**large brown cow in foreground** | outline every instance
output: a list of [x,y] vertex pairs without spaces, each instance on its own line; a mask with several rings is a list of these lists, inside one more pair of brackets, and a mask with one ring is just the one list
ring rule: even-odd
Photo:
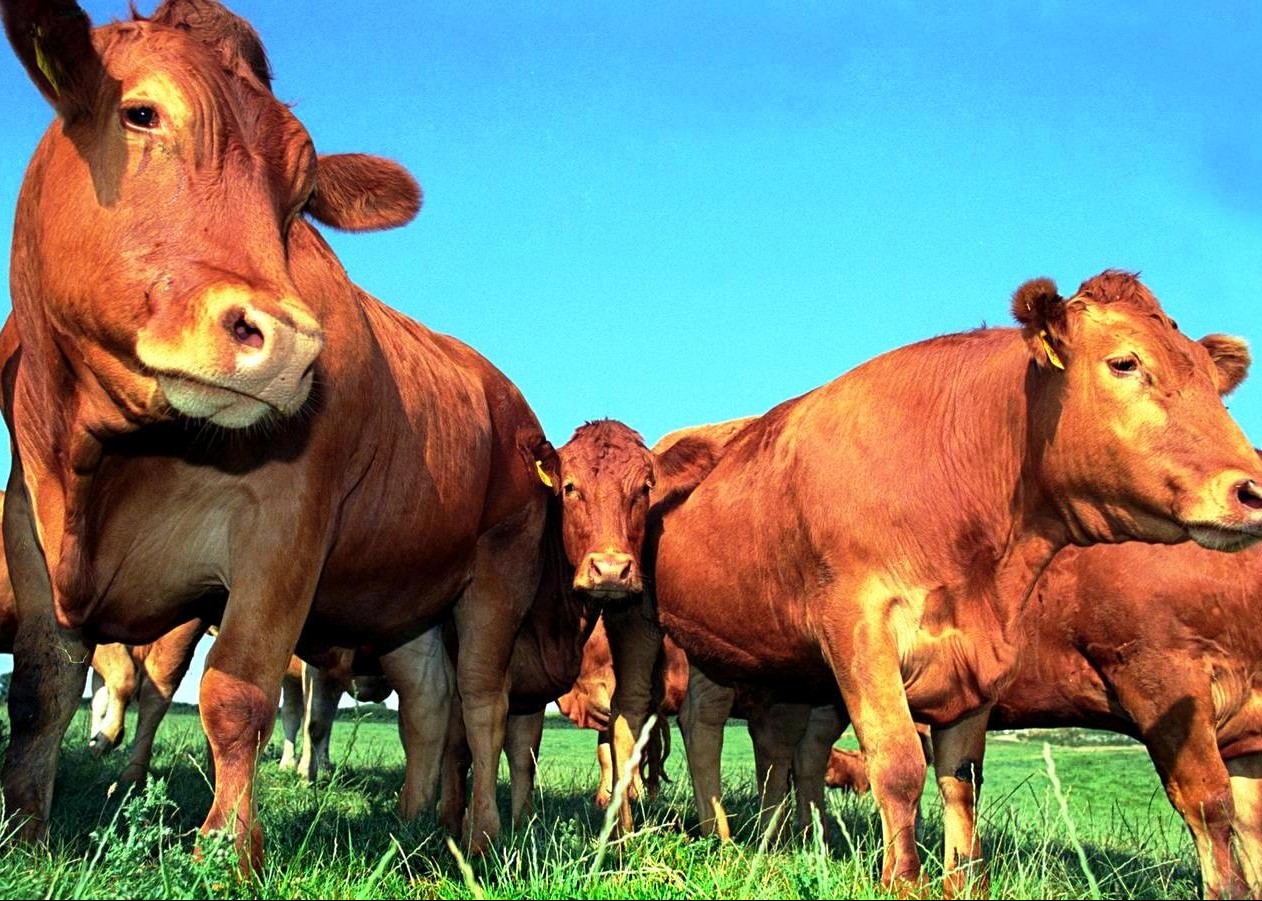
[[60,738],[77,700],[89,647],[101,641],[147,642],[195,615],[222,622],[201,683],[200,710],[215,762],[215,798],[202,830],[234,829],[245,860],[261,864],[263,846],[252,787],[257,751],[275,718],[280,680],[291,654],[348,644],[372,646],[400,694],[426,690],[407,681],[407,643],[450,614],[462,644],[457,679],[474,760],[474,802],[466,825],[469,844],[478,852],[499,832],[494,786],[507,709],[505,676],[512,637],[535,594],[547,494],[533,471],[542,431],[517,389],[487,361],[461,342],[432,332],[357,289],[305,215],[351,230],[401,225],[417,213],[420,190],[400,166],[370,156],[317,156],[302,123],[271,92],[262,47],[247,25],[210,0],[168,0],[150,17],[94,29],[70,0],[5,0],[1,6],[9,40],[31,79],[59,114],[34,154],[17,205],[11,272],[13,315],[3,339],[4,412],[16,445],[3,531],[20,615],[10,707],[13,735],[2,775],[8,810],[25,817],[24,835],[40,835],[46,827]]
[[[1022,612],[1039,573],[1063,546],[1134,539],[1240,549],[1262,537],[1262,465],[1219,399],[1244,377],[1249,356],[1241,340],[1216,335],[1195,343],[1180,333],[1150,292],[1131,274],[1109,271],[1087,281],[1067,300],[1044,278],[1021,286],[1012,305],[1021,329],[986,329],[940,337],[883,354],[820,389],[779,405],[736,436],[712,472],[663,522],[656,557],[656,612],[664,629],[706,674],[720,682],[759,682],[789,700],[829,703],[840,695],[863,747],[882,820],[885,884],[920,878],[913,828],[926,769],[912,717],[933,725],[939,787],[947,801],[945,858],[949,890],[956,890],[981,852],[971,817],[962,815],[959,798],[971,799],[981,766],[988,713],[1012,667]],[[621,635],[608,623],[616,667],[615,754],[619,768],[649,709],[650,668],[661,640],[649,617],[629,617]]]

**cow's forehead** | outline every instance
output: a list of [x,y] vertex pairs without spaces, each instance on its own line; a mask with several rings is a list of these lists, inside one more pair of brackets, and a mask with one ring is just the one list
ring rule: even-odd
[[563,470],[575,474],[638,477],[651,471],[652,457],[638,433],[617,421],[603,420],[580,427],[568,443],[559,450]]
[[1208,370],[1210,362],[1205,349],[1181,333],[1170,319],[1162,311],[1121,304],[1097,304],[1088,302],[1082,306],[1081,318],[1092,327],[1087,331],[1099,342],[1110,346],[1100,348],[1106,352],[1137,352],[1144,356],[1149,364],[1155,363],[1173,375],[1186,377],[1198,370]]

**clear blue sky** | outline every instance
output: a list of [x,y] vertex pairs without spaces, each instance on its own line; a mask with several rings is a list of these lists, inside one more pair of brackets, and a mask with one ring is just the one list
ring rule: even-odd
[[[238,0],[233,6],[259,28],[274,64],[277,94],[295,108],[321,151],[371,151],[402,161],[421,181],[427,198],[419,220],[399,232],[331,237],[351,276],[371,292],[434,328],[457,335],[484,353],[518,383],[557,444],[586,419],[612,415],[638,428],[649,441],[678,426],[754,413],[822,383],[881,351],[935,334],[1007,322],[1010,292],[1029,276],[1050,275],[1067,291],[1106,266],[1138,269],[1188,334],[1227,331],[1262,345],[1262,56],[1262,6],[1246,3],[1220,5],[1060,3],[870,3],[461,3]],[[0,53],[0,89],[7,113],[0,134],[0,243],[6,247],[21,173],[51,114],[10,53]],[[1231,400],[1231,409],[1256,443],[1262,440],[1262,371]],[[126,11],[122,0],[84,2],[97,23]]]

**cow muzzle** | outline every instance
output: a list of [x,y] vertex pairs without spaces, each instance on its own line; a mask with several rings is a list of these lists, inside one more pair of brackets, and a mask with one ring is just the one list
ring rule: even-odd
[[245,289],[222,287],[205,292],[196,307],[196,319],[170,339],[159,337],[156,329],[142,328],[136,348],[141,362],[155,372],[159,385],[171,406],[185,416],[207,420],[226,428],[244,428],[270,415],[288,416],[298,411],[307,400],[314,381],[314,364],[324,346],[324,336],[319,324],[300,301],[288,297],[268,303],[258,301]]
[[604,600],[618,600],[642,592],[642,580],[634,557],[626,553],[593,553],[586,555],[575,574],[573,585],[575,589]]
[[1248,547],[1262,539],[1262,485],[1243,472],[1227,472],[1210,481],[1203,500],[1187,515],[1188,534],[1197,544],[1210,549],[1226,551],[1237,551]]

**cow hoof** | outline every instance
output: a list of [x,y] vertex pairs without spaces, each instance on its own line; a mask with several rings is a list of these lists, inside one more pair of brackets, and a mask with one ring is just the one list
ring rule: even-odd
[[607,809],[611,801],[611,792],[601,789],[596,795],[594,800],[597,808],[601,810]]

